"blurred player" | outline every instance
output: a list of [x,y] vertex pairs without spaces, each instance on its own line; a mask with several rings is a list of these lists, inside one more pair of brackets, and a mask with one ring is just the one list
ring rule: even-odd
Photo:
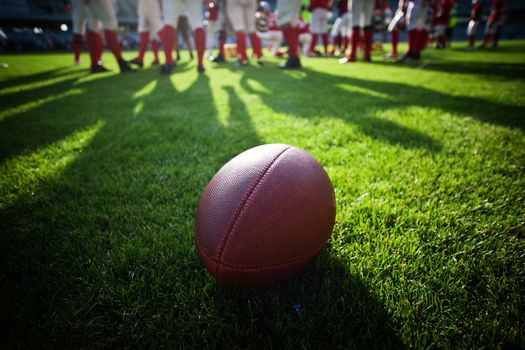
[[[256,16],[256,20],[257,34],[261,40],[266,40],[268,44],[268,48],[272,56],[277,56],[278,52],[283,40],[283,35],[282,31],[277,24],[276,14],[271,10],[270,5],[267,1],[261,1],[258,5],[258,11]],[[263,20],[261,19],[266,18]]]
[[238,59],[237,64],[241,66],[247,64],[246,33],[249,36],[253,49],[254,56],[259,64],[262,64],[262,45],[260,40],[255,31],[255,22],[256,0],[228,0],[226,7],[228,16],[234,28],[237,46]]
[[214,46],[215,38],[215,34],[218,30],[219,8],[217,0],[206,0],[206,11],[205,16],[207,24],[206,27],[206,41],[207,57],[212,59],[213,55],[212,53]]
[[364,41],[364,52],[363,59],[366,63],[371,61],[371,51],[373,35],[372,20],[372,15],[374,7],[374,0],[350,0],[350,8],[352,19],[352,30],[350,40],[350,52],[348,56],[339,60],[340,63],[355,62],[357,51],[361,38],[362,31],[364,33],[363,37]]
[[138,56],[129,62],[137,65],[141,68],[144,66],[143,61],[150,38],[150,33],[153,33],[153,37],[151,41],[151,45],[154,57],[153,65],[159,65],[157,33],[162,29],[161,11],[160,8],[159,0],[138,0],[137,8],[138,18],[139,45],[138,52]]
[[312,34],[312,41],[310,49],[311,52],[316,52],[315,46],[317,45],[318,37],[321,36],[323,45],[324,53],[325,56],[328,56],[328,39],[329,41],[328,32],[328,18],[333,1],[334,0],[310,0],[310,8],[312,15],[311,14],[310,30]]
[[177,26],[176,33],[179,34],[175,36],[174,48],[176,52],[176,56],[177,62],[181,58],[180,54],[180,50],[179,37],[181,36],[184,42],[186,48],[189,52],[190,60],[193,60],[194,56],[193,55],[193,50],[191,42],[191,29],[188,18],[185,11],[182,12],[185,14],[180,15],[177,22]]
[[[88,17],[93,19],[93,23],[99,20],[102,24],[105,39],[108,46],[118,63],[121,73],[133,72],[135,70],[130,67],[128,62],[123,59],[120,46],[117,35],[118,25],[115,6],[112,0],[84,0],[86,12]],[[90,51],[90,55],[97,56],[101,56],[103,48],[100,47],[101,40],[90,35],[88,37],[88,46]],[[93,66],[93,62],[91,71],[96,73],[98,69],[102,70],[102,65]],[[96,34],[92,27],[91,34]]]
[[391,35],[391,52],[384,57],[389,58],[397,58],[398,54],[398,46],[400,33],[399,32],[401,28],[406,28],[406,15],[408,3],[408,0],[399,0],[397,11],[392,19],[389,24],[388,29]]
[[472,0],[472,4],[470,16],[470,20],[467,28],[467,32],[469,43],[468,47],[473,48],[475,44],[477,31],[479,24],[481,20],[483,7],[482,4],[483,4],[482,0]]
[[435,35],[437,39],[437,45],[436,47],[441,49],[446,47],[446,37],[445,32],[450,20],[451,14],[452,9],[455,3],[455,0],[441,0],[439,4],[434,23],[435,23]]
[[407,60],[419,60],[421,56],[421,52],[426,44],[427,35],[426,32],[427,4],[427,0],[409,0],[407,8],[407,19],[408,41],[408,52],[401,58],[400,62]]
[[388,25],[392,18],[392,12],[389,5],[387,0],[375,0],[372,22],[373,29],[375,34],[380,34],[380,40],[375,42],[373,46],[373,50],[382,51],[383,47],[382,48],[383,43],[387,41],[387,35]]
[[278,0],[277,5],[277,23],[282,29],[284,38],[289,48],[289,54],[287,62],[278,66],[282,69],[297,69],[301,68],[301,63],[300,63],[298,47],[299,43],[299,33],[297,27],[296,28],[298,14],[301,10],[301,0]]
[[162,0],[162,8],[164,16],[164,26],[160,35],[165,55],[165,63],[161,69],[161,74],[170,74],[175,66],[175,62],[173,59],[173,51],[176,34],[176,29],[179,16],[186,10],[188,17],[190,26],[194,29],[194,35],[195,45],[197,52],[197,71],[202,74],[205,70],[203,64],[203,59],[206,42],[206,35],[203,27],[202,14],[202,0]]
[[502,19],[503,5],[503,0],[491,0],[491,11],[485,27],[485,33],[483,41],[481,47],[485,48],[492,39],[492,47],[497,47],[500,38],[501,28],[503,23]]
[[298,38],[299,46],[301,47],[303,55],[308,55],[311,46],[312,36],[309,26],[303,19],[302,16],[298,16],[297,21],[296,27],[298,32]]
[[74,54],[74,65],[80,65],[80,52],[81,54],[83,36],[85,35],[86,27],[86,14],[83,0],[72,0],[72,12],[73,34],[72,47]]
[[[333,41],[331,54],[335,55],[338,50],[340,53],[346,52],[350,35],[351,25],[351,16],[348,10],[348,0],[340,0],[338,3],[338,12],[339,16],[334,22],[330,35],[331,35]],[[340,45],[339,49],[337,50],[339,40]]]

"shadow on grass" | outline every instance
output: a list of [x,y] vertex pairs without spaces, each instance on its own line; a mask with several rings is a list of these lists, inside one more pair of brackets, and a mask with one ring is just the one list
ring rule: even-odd
[[[468,96],[454,96],[420,86],[394,82],[367,80],[357,78],[337,76],[306,69],[300,72],[278,76],[270,76],[263,70],[254,69],[250,67],[244,71],[241,84],[248,92],[259,95],[265,104],[276,111],[304,118],[317,118],[325,116],[337,117],[351,124],[355,124],[363,133],[372,138],[392,144],[397,144],[407,148],[425,148],[433,152],[441,150],[441,142],[425,134],[385,119],[372,116],[375,111],[387,110],[415,106],[426,108],[434,108],[472,118],[484,123],[504,126],[523,130],[525,126],[524,114],[525,108]],[[264,85],[264,91],[251,86],[251,80]],[[309,103],[304,103],[307,98]]]
[[[361,279],[348,273],[349,266],[325,250],[307,269],[289,280],[272,287],[242,289],[227,285],[217,284],[213,290],[215,303],[217,320],[210,331],[224,336],[209,346],[220,346],[222,339],[244,348],[309,349],[365,349],[395,349],[403,347],[390,321],[390,317],[382,304],[370,292]],[[242,329],[242,332],[228,332],[227,328]],[[241,320],[237,319],[238,314],[247,315]]]
[[[151,69],[132,76],[110,75],[80,83],[70,80],[51,85],[51,93],[58,94],[75,86],[82,90],[78,96],[66,96],[8,118],[0,126],[0,135],[14,139],[24,135],[19,143],[2,151],[2,159],[57,142],[104,119],[104,125],[98,130],[84,150],[78,150],[73,161],[58,177],[40,181],[34,193],[24,194],[0,210],[0,281],[4,287],[0,294],[2,336],[14,347],[60,346],[71,347],[160,347],[211,345],[222,339],[281,344],[302,344],[316,346],[324,344],[378,347],[395,347],[399,345],[385,311],[359,279],[347,275],[345,266],[325,253],[309,270],[286,283],[266,290],[244,290],[216,285],[198,260],[193,243],[193,214],[202,190],[215,172],[231,157],[261,142],[252,124],[248,111],[235,86],[224,84],[222,88],[231,112],[226,123],[220,123],[208,76],[193,76],[189,86],[178,84],[177,75],[170,79]],[[38,88],[17,97],[17,104],[47,95]],[[292,307],[301,303],[300,313]],[[246,297],[255,303],[246,305]]]

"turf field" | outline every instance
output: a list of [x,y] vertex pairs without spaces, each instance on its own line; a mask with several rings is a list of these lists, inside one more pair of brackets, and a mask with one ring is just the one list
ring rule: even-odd
[[[0,55],[10,68],[0,69],[0,341],[9,347],[84,348],[261,348],[298,349],[369,348],[517,348],[525,346],[525,175],[525,42],[504,42],[499,49],[468,52],[458,49],[425,52],[422,63],[402,65],[381,61],[340,66],[335,59],[315,58],[303,59],[303,71],[279,71],[271,58],[264,67],[208,66],[207,74],[199,76],[185,54],[172,77],[160,76],[158,70],[151,67],[133,75],[104,74],[91,76],[83,68],[73,67],[71,54]],[[322,163],[334,183],[337,202],[337,222],[326,250],[307,270],[286,282],[270,288],[241,289],[217,283],[200,263],[193,242],[194,212],[202,191],[215,172],[233,156],[253,146],[267,143],[288,143],[307,150]],[[104,54],[110,68],[117,70],[109,53]]]

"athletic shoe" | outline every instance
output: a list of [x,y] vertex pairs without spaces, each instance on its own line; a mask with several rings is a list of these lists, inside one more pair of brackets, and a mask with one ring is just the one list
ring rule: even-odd
[[108,72],[110,71],[101,64],[96,64],[98,65],[92,65],[90,68],[90,73],[94,74],[95,73],[101,73]]
[[160,70],[161,74],[166,75],[170,75],[172,71],[175,67],[175,63],[171,64],[165,63],[167,64],[162,65]]
[[140,68],[143,68],[144,64],[143,62],[138,60],[138,58],[135,58],[131,60],[130,59],[129,63],[136,65]]
[[218,56],[213,57],[212,56],[209,60],[215,63],[224,63],[225,61],[225,59],[223,55],[219,54]]
[[197,66],[197,70],[199,74],[201,74],[205,72],[205,69],[203,65],[201,64]]
[[151,63],[152,66],[158,66],[160,64],[159,60],[153,60]]
[[281,69],[300,69],[302,68],[299,57],[292,57],[290,56],[284,64],[280,64],[278,67]]
[[342,64],[348,63],[350,62],[354,62],[356,61],[355,58],[353,58],[348,56],[340,59],[339,58],[339,63]]
[[122,59],[118,61],[118,63],[120,71],[122,74],[127,73],[131,73],[136,71],[136,69],[134,69],[130,66],[129,62],[126,61]]
[[257,59],[256,60],[257,64],[262,66],[263,64],[264,66],[264,60],[261,58]]

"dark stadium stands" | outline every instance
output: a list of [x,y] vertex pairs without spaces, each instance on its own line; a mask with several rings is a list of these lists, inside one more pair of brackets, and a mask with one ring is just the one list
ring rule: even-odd
[[[69,48],[71,37],[71,22],[70,13],[71,9],[69,1],[61,0],[0,0],[0,27],[7,37],[7,39],[0,40],[0,50],[61,50]],[[502,35],[503,39],[520,38],[525,38],[525,0],[506,0],[506,22]],[[121,26],[121,34],[128,33],[127,47],[134,47],[136,39],[136,26],[137,22],[135,9],[137,0],[117,0],[119,22]],[[458,25],[454,32],[454,40],[466,40],[465,30],[469,16],[471,0],[458,0]],[[393,11],[397,6],[397,0],[389,0]],[[485,12],[488,14],[490,0],[485,0]],[[277,0],[268,0],[274,7]]]

